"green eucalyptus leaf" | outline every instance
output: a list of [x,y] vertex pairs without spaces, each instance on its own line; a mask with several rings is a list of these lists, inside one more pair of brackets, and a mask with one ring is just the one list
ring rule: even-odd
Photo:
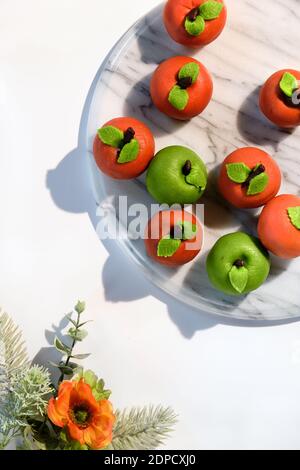
[[140,146],[138,141],[136,139],[132,139],[128,144],[124,145],[117,160],[119,164],[122,164],[131,162],[137,159],[140,150]]
[[69,376],[72,376],[74,372],[72,368],[68,366],[60,366],[59,369],[60,370],[62,374]]
[[60,365],[52,361],[48,361],[48,364],[56,368],[59,368],[60,366]]
[[[78,364],[75,364],[75,362],[68,362],[68,366],[66,367],[70,367],[74,372],[77,368],[78,370]],[[64,367],[65,365],[65,364],[62,360],[58,365],[58,367]]]
[[300,230],[300,206],[296,206],[298,207],[292,207],[287,209],[288,213],[288,215],[293,226],[299,230]]
[[231,163],[226,165],[227,175],[230,180],[236,183],[241,184],[245,182],[251,172],[251,170],[248,166],[243,163]]
[[77,325],[77,324],[75,320],[73,320],[72,315],[73,314],[68,314],[66,317],[70,323],[72,323],[74,326],[75,328]]
[[84,359],[88,359],[86,358],[90,357],[91,354],[78,354],[70,356],[74,359],[82,360]]
[[73,362],[69,362],[68,365],[68,367],[72,368],[73,372],[75,372],[78,368],[78,364]]
[[221,3],[217,1],[208,1],[204,3],[199,7],[200,14],[203,18],[205,20],[213,20],[219,17],[223,9],[224,5]]
[[181,228],[182,232],[182,240],[193,240],[197,235],[197,225],[189,221],[183,221],[185,222],[181,222],[178,224]]
[[70,328],[68,332],[68,334],[69,336],[77,341],[82,341],[88,336],[88,332],[84,330],[79,330],[76,328]]
[[195,21],[191,21],[187,18],[186,17],[185,24],[185,29],[188,34],[192,36],[198,36],[204,31],[205,27],[205,21],[203,17],[199,15],[196,19]]
[[159,241],[157,249],[157,256],[166,258],[171,257],[177,252],[181,245],[181,240],[176,239],[172,239],[170,236],[166,236]]
[[280,88],[285,95],[289,97],[292,97],[295,90],[297,90],[298,86],[298,82],[295,76],[288,72],[285,72],[280,82]]
[[101,141],[105,144],[111,146],[115,148],[120,148],[122,144],[122,142],[124,138],[124,134],[122,131],[117,128],[113,126],[106,126],[98,130],[98,135]]
[[232,286],[239,294],[243,293],[247,285],[249,277],[249,273],[247,268],[245,267],[241,267],[233,266],[229,272],[229,279]]
[[178,77],[179,79],[188,78],[188,77],[192,79],[192,83],[194,84],[196,82],[200,72],[200,68],[198,64],[194,62],[191,62],[186,64],[179,70]]
[[207,180],[206,176],[200,167],[197,167],[193,166],[190,173],[185,178],[186,183],[190,185],[195,186],[199,191],[203,191],[206,187],[207,183]]
[[70,354],[71,351],[69,347],[62,342],[59,338],[55,337],[54,344],[55,347],[59,352],[67,354]]
[[80,316],[83,313],[86,307],[86,303],[81,301],[78,301],[77,305],[75,306],[75,310]]
[[82,323],[79,324],[77,328],[80,328],[87,324],[92,322],[93,321],[89,320],[87,321],[86,321]]
[[269,177],[267,173],[263,172],[255,177],[251,180],[248,188],[247,195],[251,196],[252,195],[256,195],[262,193],[266,188],[269,182]]
[[176,109],[180,111],[183,111],[186,107],[188,103],[189,99],[189,95],[186,89],[182,89],[179,85],[175,85],[170,92],[168,98],[169,103]]

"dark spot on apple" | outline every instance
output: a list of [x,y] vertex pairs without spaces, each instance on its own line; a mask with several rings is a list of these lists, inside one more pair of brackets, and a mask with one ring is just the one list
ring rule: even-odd
[[183,172],[184,176],[188,176],[191,172],[192,168],[192,164],[190,160],[187,160],[185,164],[182,169],[182,174]]
[[240,259],[239,259],[235,261],[234,266],[238,267],[236,268],[241,268],[245,266],[245,264],[244,260]]
[[252,169],[252,170],[245,182],[242,185],[243,188],[248,188],[252,180],[257,176],[265,172],[265,166],[261,164],[260,165]]
[[199,15],[199,7],[195,7],[197,8],[192,9],[189,13],[186,18],[190,21],[193,22],[196,20]]

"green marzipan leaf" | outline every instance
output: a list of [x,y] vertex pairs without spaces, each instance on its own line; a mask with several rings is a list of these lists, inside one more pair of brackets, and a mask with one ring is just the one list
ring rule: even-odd
[[121,145],[124,138],[124,133],[120,130],[117,128],[113,126],[107,126],[98,130],[98,135],[101,141],[105,144],[111,146],[115,148],[120,148]]
[[232,286],[238,293],[242,294],[244,291],[247,285],[249,276],[248,269],[245,267],[241,267],[239,268],[235,266],[233,266],[229,273],[229,279]]
[[219,2],[215,1],[208,1],[204,3],[199,7],[200,13],[204,20],[211,20],[215,19],[219,17],[221,13],[223,8],[223,4]]
[[171,257],[175,254],[180,247],[181,243],[181,240],[175,239],[170,238],[170,236],[168,236],[161,239],[158,244],[157,251],[157,256],[166,258]]
[[118,159],[118,163],[122,164],[131,162],[137,159],[139,152],[140,148],[139,143],[136,139],[132,139],[129,143],[124,146],[121,151]]
[[296,206],[298,207],[292,207],[287,209],[290,220],[294,227],[300,230],[300,206]]
[[243,163],[231,163],[226,165],[227,173],[227,175],[231,181],[240,184],[244,183],[247,179],[251,171],[251,170],[248,166]]
[[298,82],[295,76],[287,72],[285,72],[280,82],[280,88],[285,95],[289,97],[292,97],[294,92],[298,87]]
[[206,187],[207,181],[206,183],[206,178],[203,172],[200,168],[193,167],[189,175],[187,175],[185,179],[187,184],[195,186],[200,191],[205,189]]
[[181,68],[178,75],[179,79],[190,77],[192,80],[193,85],[196,81],[199,75],[200,70],[199,65],[194,62],[189,62],[191,63],[188,63]]
[[248,196],[259,194],[263,192],[266,188],[269,182],[269,177],[267,173],[263,172],[251,180],[247,193]]
[[197,226],[196,224],[192,224],[192,222],[186,221],[182,222],[181,221],[178,225],[180,226],[182,234],[182,240],[191,240],[197,237]]
[[204,31],[205,27],[205,22],[203,17],[199,15],[196,19],[195,21],[191,21],[187,18],[186,17],[185,24],[185,29],[189,35],[194,36],[198,36]]
[[186,107],[188,103],[189,99],[189,95],[187,91],[187,90],[179,88],[181,87],[177,85],[175,85],[172,89],[169,94],[168,100],[172,106],[176,109],[180,111],[183,111]]

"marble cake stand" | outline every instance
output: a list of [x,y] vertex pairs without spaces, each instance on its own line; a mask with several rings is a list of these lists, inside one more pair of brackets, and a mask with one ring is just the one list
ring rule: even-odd
[[[118,217],[124,225],[123,217],[118,208],[118,195],[127,195],[129,204],[140,202],[150,207],[152,201],[146,191],[143,178],[136,181],[118,182],[107,178],[99,172],[94,163],[92,153],[92,144],[97,128],[113,117],[128,115],[141,119],[147,123],[155,135],[158,150],[168,145],[178,144],[189,146],[202,156],[210,171],[210,187],[203,201],[205,208],[205,241],[202,255],[191,264],[176,271],[166,269],[147,259],[142,240],[133,240],[127,235],[126,226],[118,238],[119,244],[141,269],[156,285],[181,301],[199,310],[233,318],[249,320],[282,320],[300,317],[300,259],[288,263],[273,257],[271,274],[267,282],[257,291],[247,296],[239,298],[228,297],[213,289],[208,280],[205,268],[206,255],[215,241],[224,234],[241,229],[256,235],[257,212],[246,212],[233,210],[220,201],[214,189],[215,173],[221,161],[234,149],[249,145],[263,148],[276,158],[283,172],[284,180],[281,191],[299,194],[300,170],[300,131],[280,131],[264,119],[257,106],[259,87],[270,74],[279,69],[287,67],[296,68],[299,61],[299,21],[298,0],[264,0],[264,2],[227,0],[229,18],[226,30],[218,40],[201,51],[188,50],[178,45],[169,38],[162,23],[162,5],[152,11],[134,25],[114,47],[100,69],[93,87],[93,94],[90,104],[86,140],[96,201],[112,217]],[[149,80],[158,63],[175,54],[184,55],[193,55],[205,64],[213,75],[215,87],[213,101],[201,116],[187,123],[176,122],[159,113],[152,104],[149,93]]]

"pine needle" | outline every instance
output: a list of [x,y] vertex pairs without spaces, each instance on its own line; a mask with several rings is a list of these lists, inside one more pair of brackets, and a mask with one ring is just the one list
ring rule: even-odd
[[113,441],[110,447],[114,450],[152,450],[156,449],[162,445],[169,434],[173,431],[173,427],[176,422],[176,416],[171,408],[165,408],[161,406],[156,407],[151,406],[142,408],[133,408],[130,410],[116,411],[116,421],[113,434]]

